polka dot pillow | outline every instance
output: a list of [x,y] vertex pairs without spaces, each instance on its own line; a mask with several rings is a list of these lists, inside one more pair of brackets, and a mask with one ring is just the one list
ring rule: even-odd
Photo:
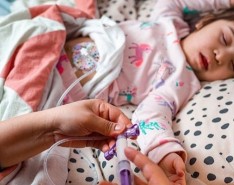
[[[186,177],[187,181],[187,185],[213,185],[234,184],[234,148],[232,144],[234,140],[234,116],[233,112],[234,108],[234,79],[229,79],[231,80],[219,81],[205,84],[201,90],[185,105],[177,115],[173,122],[173,128],[175,137],[179,138],[188,154],[186,166],[187,172]],[[87,148],[81,150],[83,153],[75,151],[76,152],[71,152],[71,158],[68,166],[70,174],[66,184],[71,184],[75,183],[82,184],[93,184],[96,178],[99,182],[104,179],[115,182],[119,179],[116,176],[117,160],[106,161],[102,153],[97,150]],[[127,105],[119,108],[130,118],[135,109],[135,106]],[[136,175],[141,176],[138,169],[134,166],[132,166],[132,170]],[[130,142],[129,145],[138,149],[137,143]],[[88,163],[86,158],[89,158]]]
[[105,15],[118,23],[121,22],[128,20],[135,20],[146,21],[150,20],[151,14],[153,10],[153,6],[154,6],[157,0],[98,0],[97,3],[98,4],[99,16]]
[[[213,185],[234,184],[234,147],[231,145],[234,141],[234,116],[233,112],[234,108],[234,79],[231,79],[223,81],[219,81],[203,84],[203,88],[197,93],[193,97],[180,111],[173,122],[173,128],[175,136],[182,142],[183,146],[188,153],[188,157],[186,165],[187,172],[186,177],[187,181],[187,185]],[[133,106],[125,106],[120,108],[129,118],[134,111],[135,107]]]
[[[231,145],[234,141],[234,116],[233,112],[234,108],[234,79],[230,79],[223,81],[218,81],[204,84],[202,89],[197,93],[193,97],[180,111],[173,122],[173,128],[175,137],[179,138],[188,154],[188,157],[186,165],[187,172],[186,177],[187,181],[187,185],[213,185],[234,184],[234,147]],[[120,108],[130,119],[135,109],[135,106],[126,105]],[[110,171],[102,169],[104,173],[102,174],[108,174],[108,177],[114,177],[114,173],[107,173]],[[117,165],[113,162],[108,161],[108,166],[114,167]],[[138,175],[135,170],[133,167],[133,171]]]
[[233,145],[234,139],[234,116],[233,112],[234,108],[234,79],[223,81],[218,81],[204,85],[202,89],[198,92],[178,114],[173,124],[174,135],[179,138],[188,154],[187,167],[188,172],[187,177],[188,184],[207,184],[213,185],[234,184],[234,149]]
[[104,15],[117,22],[117,23],[122,22],[128,20],[136,20],[137,17],[135,3],[136,5],[135,0],[98,0],[97,2],[99,13],[100,16]]

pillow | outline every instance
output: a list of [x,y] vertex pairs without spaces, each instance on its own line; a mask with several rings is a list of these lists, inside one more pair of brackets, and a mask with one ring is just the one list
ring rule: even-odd
[[153,8],[157,0],[127,0],[129,1],[123,0],[97,0],[99,13],[100,16],[104,15],[116,21],[117,23],[129,20],[149,21],[151,16],[151,12],[153,11]]
[[98,8],[100,16],[104,15],[117,22],[117,23],[122,22],[128,20],[136,20],[136,15],[135,0],[127,0],[129,1],[123,0],[97,0]]
[[[231,145],[234,140],[234,136],[233,132],[234,128],[234,116],[232,112],[234,109],[234,93],[231,92],[234,90],[234,79],[231,79],[223,81],[217,81],[210,83],[205,83],[199,92],[195,94],[191,100],[182,108],[173,121],[173,130],[175,135],[181,142],[188,154],[186,165],[187,172],[186,177],[187,185],[209,185],[234,184],[234,175],[233,171],[234,167],[234,147]],[[104,176],[102,177],[111,181],[117,181],[116,173],[117,161],[114,159],[110,161],[105,160],[102,153],[94,149],[92,154],[98,161],[100,165],[96,170]],[[119,108],[130,118],[136,107],[132,105],[126,105]],[[135,175],[140,176],[142,175],[138,169],[133,164],[132,169]],[[73,170],[78,183],[81,181],[82,177],[78,177],[76,171],[77,167],[75,166]],[[129,145],[137,149],[139,149],[136,142],[130,141]],[[69,170],[72,169],[73,164],[69,164]]]
[[137,13],[137,19],[141,21],[147,21],[151,20],[151,13],[152,13],[154,9],[153,9],[157,0],[140,0],[136,2],[138,3],[136,5]]
[[[233,171],[234,167],[234,149],[233,145],[234,139],[234,116],[233,112],[234,108],[234,80],[232,79],[222,81],[217,81],[205,84],[201,90],[195,95],[177,115],[173,123],[173,128],[175,136],[182,141],[184,147],[188,154],[188,158],[186,166],[188,173],[188,184],[210,184],[215,185],[234,183],[234,175]],[[196,181],[201,181],[198,183],[191,183]]]

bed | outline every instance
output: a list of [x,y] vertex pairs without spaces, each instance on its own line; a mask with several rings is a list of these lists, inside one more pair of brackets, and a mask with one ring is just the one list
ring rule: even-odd
[[[210,83],[203,83],[202,88],[181,110],[173,121],[173,128],[175,136],[180,139],[184,147],[188,153],[188,159],[186,165],[187,170],[186,177],[188,185],[201,185],[205,184],[209,185],[234,184],[234,147],[231,145],[234,140],[234,116],[232,112],[234,109],[234,78],[229,80],[217,81]],[[69,160],[66,169],[63,169],[65,175],[58,174],[66,179],[65,184],[69,185],[76,184],[98,184],[101,180],[105,179],[109,181],[117,182],[116,167],[117,161],[116,157],[109,161],[104,158],[103,153],[96,149],[90,148],[72,149],[68,150]],[[98,0],[96,1],[85,1],[89,6],[81,7],[92,17],[100,17],[104,15],[118,22],[129,20],[135,20],[146,21],[150,20],[153,5],[156,0],[117,0]],[[33,1],[19,0],[11,5],[11,11],[14,11],[31,6],[45,4],[53,4],[57,1],[43,1],[45,0]],[[119,108],[130,118],[136,107],[132,105],[126,105]],[[56,161],[52,152],[48,159],[49,163],[56,168]],[[73,6],[74,1],[64,1],[60,0],[56,3]],[[139,150],[137,142],[129,139],[129,145]],[[136,175],[141,176],[139,169],[132,165],[132,170]],[[59,178],[51,178],[55,185],[62,184]],[[63,161],[65,156],[57,156],[57,161]]]

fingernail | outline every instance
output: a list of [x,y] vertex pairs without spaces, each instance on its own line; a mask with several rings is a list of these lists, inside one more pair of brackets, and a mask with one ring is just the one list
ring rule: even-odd
[[121,130],[122,128],[122,126],[118,124],[116,124],[114,130],[117,131]]

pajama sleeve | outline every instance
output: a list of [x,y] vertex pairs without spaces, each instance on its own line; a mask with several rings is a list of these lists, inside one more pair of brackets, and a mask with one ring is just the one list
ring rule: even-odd
[[169,19],[174,21],[175,25],[179,25],[177,27],[179,37],[181,38],[185,37],[189,30],[188,23],[184,21],[184,15],[185,15],[191,14],[190,15],[209,11],[215,11],[223,9],[227,9],[230,8],[230,0],[158,0],[154,7],[154,12],[153,10],[151,18],[152,16],[153,21],[163,19]]
[[[146,154],[150,159],[157,163],[166,155],[172,152],[179,152],[184,161],[186,160],[186,153],[181,145],[179,140],[175,138],[172,128],[172,121],[176,114],[179,110],[192,96],[200,87],[200,83],[194,75],[194,73],[189,70],[188,67],[182,65],[176,72],[165,81],[162,86],[160,81],[154,86],[152,91],[148,95],[141,103],[136,110],[133,115],[132,119],[133,123],[138,123],[141,133],[137,140],[141,149],[142,153]],[[167,73],[167,67],[163,73]],[[183,75],[179,75],[180,72]]]

